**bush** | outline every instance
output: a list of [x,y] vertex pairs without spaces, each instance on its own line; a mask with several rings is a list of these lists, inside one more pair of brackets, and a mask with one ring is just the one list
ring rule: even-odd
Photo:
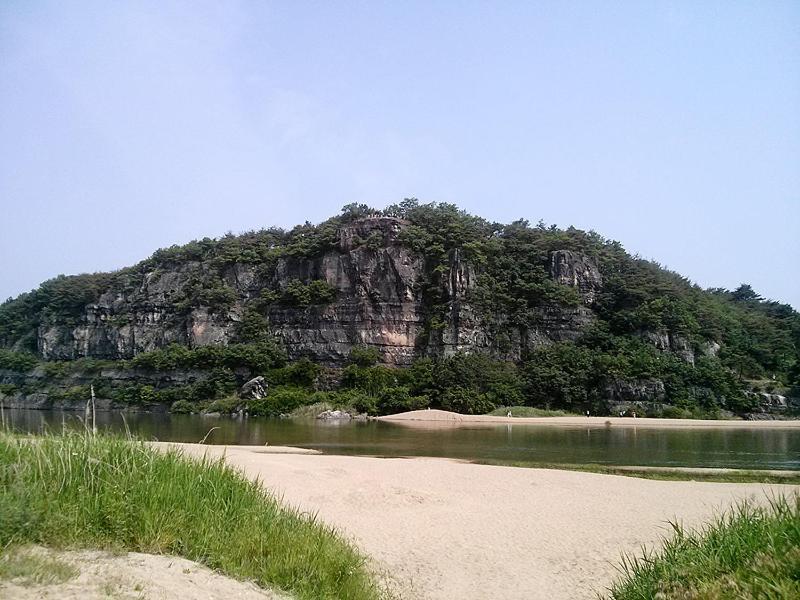
[[204,408],[203,413],[212,413],[231,414],[237,412],[245,402],[236,396],[228,396],[214,400]]
[[302,308],[314,305],[328,304],[335,299],[336,289],[323,280],[315,280],[305,284],[297,279],[292,279],[287,284],[283,291],[281,298],[281,302],[288,306]]
[[16,352],[0,348],[0,369],[5,369],[18,372],[26,372],[38,365],[39,361],[35,355],[21,352]]
[[245,368],[257,373],[265,372],[271,368],[282,366],[286,361],[286,354],[273,339],[252,344],[234,344],[227,346],[202,346],[195,349],[190,349],[184,346],[173,344],[158,350],[142,353],[133,358],[130,362],[133,367],[153,371],[163,371],[179,369],[205,369],[226,368],[230,369]]
[[312,387],[322,370],[319,364],[314,363],[307,358],[303,358],[279,369],[273,369],[268,375],[269,382],[276,385],[290,385],[302,387]]
[[342,386],[345,388],[352,388],[360,390],[371,396],[377,397],[384,389],[398,385],[400,379],[404,374],[402,370],[379,365],[368,367],[363,367],[353,364],[344,369],[342,379]]
[[287,386],[273,388],[265,398],[261,399],[255,399],[248,401],[246,407],[249,414],[256,416],[277,416],[290,413],[294,410],[303,405],[313,403],[312,395],[307,390],[294,387]]
[[351,349],[349,355],[348,359],[351,364],[361,367],[370,367],[376,365],[380,359],[380,352],[375,348],[362,346],[358,346]]
[[377,409],[382,414],[390,414],[423,409],[429,407],[430,401],[427,396],[414,396],[410,395],[408,387],[391,387],[383,390],[380,394],[377,403]]
[[196,412],[196,407],[191,403],[185,400],[179,400],[172,403],[170,407],[170,412],[176,414],[190,414]]
[[444,392],[441,399],[441,405],[444,410],[465,414],[487,414],[497,407],[489,398],[486,394],[481,394],[465,388],[457,387]]

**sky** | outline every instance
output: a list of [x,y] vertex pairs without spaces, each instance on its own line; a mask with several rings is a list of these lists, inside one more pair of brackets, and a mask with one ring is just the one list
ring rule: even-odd
[[574,2],[570,1],[220,2],[122,2],[3,0],[0,13],[0,300],[27,291],[55,275],[118,269],[147,257],[157,248],[224,233],[325,220],[353,201],[380,208],[408,197],[451,203],[493,221],[509,222],[521,218],[596,231],[706,287],[733,288],[748,281],[761,295],[800,307],[800,2]]

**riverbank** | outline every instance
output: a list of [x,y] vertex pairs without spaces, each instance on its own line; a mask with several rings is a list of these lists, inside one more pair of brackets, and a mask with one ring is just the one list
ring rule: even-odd
[[549,600],[591,598],[609,586],[618,573],[616,567],[623,553],[639,554],[643,545],[656,546],[669,531],[667,520],[677,519],[690,528],[707,521],[717,512],[750,497],[764,502],[767,494],[794,493],[795,486],[663,481],[544,469],[519,469],[466,463],[443,459],[390,459],[321,455],[267,454],[249,447],[180,445],[191,456],[225,457],[227,463],[242,470],[249,478],[255,478],[289,504],[316,516],[349,538],[374,560],[373,567],[401,598],[432,599],[545,598]]
[[488,424],[522,424],[564,426],[572,427],[579,426],[602,427],[615,426],[619,427],[678,428],[737,428],[760,429],[785,428],[800,428],[800,420],[760,420],[756,421],[736,420],[716,420],[649,418],[580,416],[548,417],[512,417],[485,415],[467,415],[447,411],[430,409],[407,412],[378,417],[378,420],[413,426],[434,427]]
[[[223,575],[253,583],[264,589],[285,592],[297,599],[346,598],[353,600],[377,600],[381,595],[364,565],[366,557],[315,518],[288,508],[257,483],[228,468],[220,461],[194,461],[173,449],[160,452],[142,442],[112,436],[71,433],[25,437],[0,430],[0,566],[10,566],[8,560],[31,544],[57,549],[82,549],[178,556],[201,563]],[[12,580],[20,573],[31,572],[31,559],[22,561],[23,568],[0,569],[0,580]],[[251,456],[265,456],[248,449]]]

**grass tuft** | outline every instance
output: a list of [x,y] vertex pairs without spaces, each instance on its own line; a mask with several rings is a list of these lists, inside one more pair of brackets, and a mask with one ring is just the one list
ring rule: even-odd
[[549,463],[525,460],[493,459],[473,459],[472,463],[496,466],[560,470],[622,476],[654,480],[719,482],[726,483],[754,483],[800,485],[800,472],[792,471],[725,469],[702,469],[637,466],[621,466],[592,463]]
[[30,543],[59,548],[91,548],[184,556],[233,577],[288,591],[300,598],[372,599],[380,596],[365,565],[365,558],[330,528],[318,522],[314,517],[283,507],[256,482],[252,482],[217,460],[188,460],[177,451],[158,452],[139,442],[108,436],[92,436],[70,433],[25,439],[8,433],[0,433],[0,547]]
[[500,407],[487,414],[494,416],[506,416],[510,410],[512,417],[536,418],[541,417],[553,417],[576,416],[580,416],[575,413],[571,413],[560,410],[555,410],[531,407],[527,406],[513,406],[509,407]]
[[0,580],[10,580],[22,586],[59,584],[65,582],[78,576],[79,570],[74,566],[38,551],[34,548],[28,547],[11,547],[3,550],[0,556]]
[[643,552],[641,557],[624,556],[621,565],[622,578],[609,589],[612,600],[688,599],[713,600],[748,598],[783,599],[800,598],[800,496],[796,495],[790,498],[776,497],[767,508],[744,503],[695,533],[672,522],[673,533],[658,552]]

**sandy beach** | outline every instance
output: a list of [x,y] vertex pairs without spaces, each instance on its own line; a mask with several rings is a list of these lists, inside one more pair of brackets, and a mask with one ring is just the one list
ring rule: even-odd
[[289,453],[269,447],[179,445],[189,456],[224,456],[227,462],[265,485],[287,503],[314,514],[337,529],[370,556],[376,570],[401,599],[568,599],[593,598],[616,577],[615,567],[622,553],[638,553],[643,545],[653,546],[668,532],[667,521],[676,518],[688,526],[696,526],[739,499],[765,500],[766,494],[795,493],[796,486],[660,481],[565,471],[486,466],[441,459],[388,459]]
[[800,420],[765,420],[761,421],[680,419],[582,416],[548,417],[511,417],[484,415],[468,415],[440,410],[420,410],[379,417],[379,420],[411,425],[430,423],[432,427],[445,425],[508,424],[521,424],[563,426],[585,426],[600,427],[615,426],[647,428],[746,428],[750,429],[793,428],[800,428]]

